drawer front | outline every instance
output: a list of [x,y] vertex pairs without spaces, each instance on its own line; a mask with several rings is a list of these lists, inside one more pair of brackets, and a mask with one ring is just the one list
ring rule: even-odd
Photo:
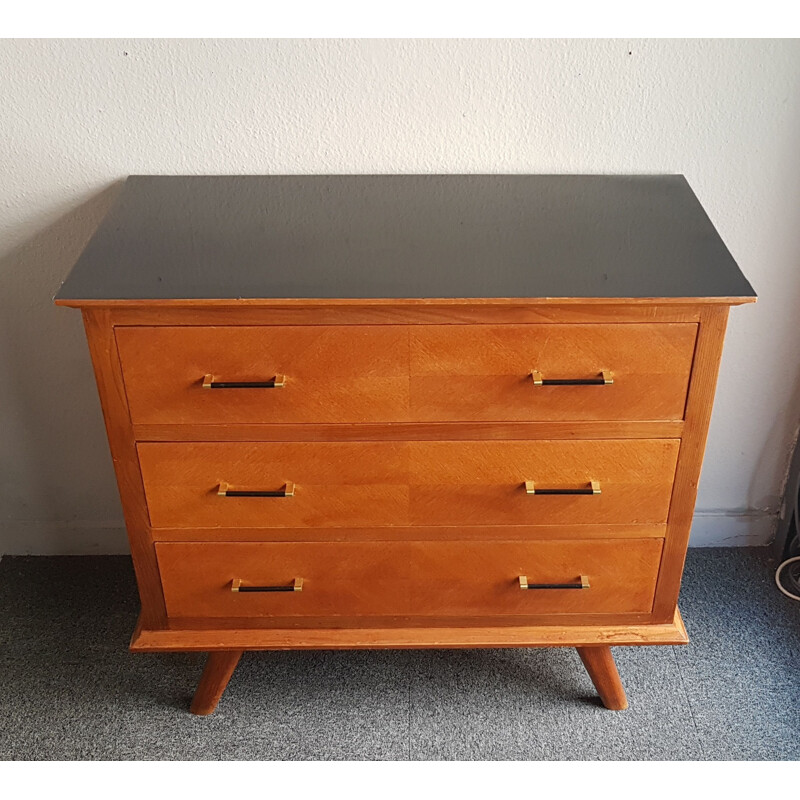
[[[138,451],[151,523],[154,527],[364,527],[400,524],[406,519],[409,505],[408,467],[409,450],[404,443],[293,443],[139,443]],[[281,492],[288,483],[294,483],[293,496],[236,496],[235,491]],[[219,495],[221,483],[229,484],[228,494]]]
[[[518,542],[288,543],[157,543],[156,548],[169,617],[236,617],[517,616],[576,613],[647,613],[651,611],[662,545],[660,539]],[[528,589],[521,589],[520,576],[525,576]],[[302,590],[292,590],[302,580]],[[236,581],[241,591],[231,591]]]
[[632,440],[563,440],[459,442],[416,442],[411,444],[411,525],[509,525],[631,523],[663,523],[667,519],[680,440]]
[[[682,420],[698,327],[693,323],[660,324],[486,325],[415,326],[410,333],[411,417],[421,421],[523,421]],[[582,381],[586,383],[547,385],[549,380]],[[602,384],[602,371],[606,371],[613,383]],[[543,383],[537,386],[531,374],[538,371]]]
[[[462,442],[140,443],[138,449],[151,523],[156,528],[239,527],[333,528],[418,525],[516,525],[630,523],[662,523],[666,521],[679,444],[678,440],[539,440]],[[591,493],[593,480],[600,493]],[[240,496],[239,492],[265,494]]]
[[[408,419],[408,335],[406,329],[396,326],[335,326],[165,327],[120,327],[115,331],[132,422],[137,423],[207,424],[372,422]],[[284,386],[268,386],[277,376],[285,376]],[[233,383],[268,384],[254,387],[229,386]],[[209,374],[213,388],[203,388]]]
[[[452,421],[541,421],[680,420],[683,416],[697,326],[691,323],[600,324],[347,326],[119,327],[116,334],[132,422],[145,424],[344,423]],[[604,370],[613,383],[596,384]],[[531,376],[534,370],[543,379],[539,386]],[[585,383],[549,385],[551,380]]]

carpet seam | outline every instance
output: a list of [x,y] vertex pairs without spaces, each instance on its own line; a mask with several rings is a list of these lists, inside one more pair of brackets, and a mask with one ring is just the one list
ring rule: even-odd
[[408,742],[407,759],[410,763],[412,759],[412,737],[411,733],[412,719],[412,674],[410,670],[407,674],[407,734]]
[[708,760],[703,741],[695,716],[690,697],[685,682],[681,666],[678,660],[677,654],[675,646],[671,646],[672,656],[676,666],[681,684],[685,697],[687,706],[697,738],[703,761]]

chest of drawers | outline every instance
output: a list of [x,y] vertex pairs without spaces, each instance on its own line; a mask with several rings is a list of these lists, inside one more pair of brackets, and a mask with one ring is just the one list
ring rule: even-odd
[[309,176],[303,177],[131,177],[55,299],[83,311],[143,607],[131,646],[135,651],[204,650],[210,655],[191,709],[201,715],[213,711],[244,649],[571,646],[577,648],[607,708],[624,708],[627,701],[609,649],[613,645],[679,644],[687,641],[677,601],[729,306],[755,299],[749,286],[684,180],[678,176]]

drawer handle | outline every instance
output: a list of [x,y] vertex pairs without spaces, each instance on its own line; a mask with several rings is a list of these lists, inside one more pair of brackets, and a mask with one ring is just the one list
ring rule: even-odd
[[521,590],[556,589],[586,589],[590,588],[589,577],[581,574],[579,583],[566,583],[536,584],[528,582],[527,576],[519,575],[519,586]]
[[227,497],[274,497],[279,498],[290,497],[294,497],[296,488],[295,483],[289,481],[285,483],[283,489],[275,491],[247,490],[237,490],[231,489],[229,484],[224,481],[219,483],[217,495]]
[[239,578],[232,579],[231,592],[302,592],[304,582],[302,578],[295,578],[292,584],[287,585],[267,586],[244,586]]
[[612,385],[614,382],[612,372],[605,370],[602,371],[597,378],[585,379],[545,379],[538,370],[531,370],[531,375],[535,386],[577,386]]
[[260,388],[284,388],[286,384],[286,379],[285,375],[277,375],[269,381],[247,381],[221,382],[215,381],[212,374],[206,374],[203,380],[202,387],[205,389],[237,389]]
[[526,493],[532,495],[597,495],[601,494],[600,482],[594,480],[590,481],[590,487],[574,489],[560,489],[556,488],[550,489],[540,488],[536,488],[535,482],[527,480],[525,484]]

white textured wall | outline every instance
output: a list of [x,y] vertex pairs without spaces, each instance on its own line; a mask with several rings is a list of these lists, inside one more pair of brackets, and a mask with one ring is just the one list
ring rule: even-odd
[[693,541],[698,544],[765,542],[771,533],[800,408],[800,48],[797,41],[397,41],[107,41],[0,41],[0,553],[117,552],[125,548],[119,505],[79,313],[51,306],[51,297],[112,199],[116,181],[128,174],[487,172],[536,173],[684,173],[760,297],[758,305],[733,309],[701,487]]

